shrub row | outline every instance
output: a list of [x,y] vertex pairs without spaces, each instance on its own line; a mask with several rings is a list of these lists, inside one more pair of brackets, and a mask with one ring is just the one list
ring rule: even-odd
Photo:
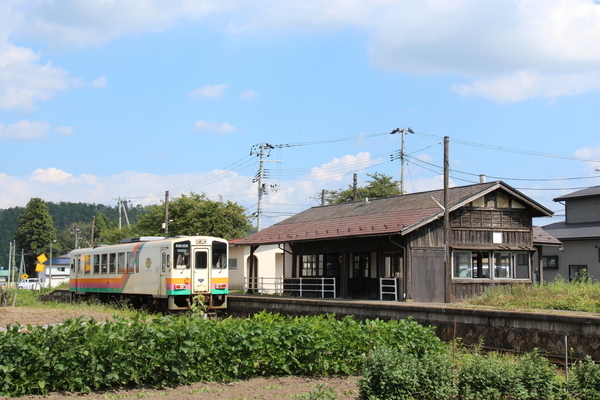
[[87,392],[109,387],[133,384],[146,384],[163,387],[202,381],[234,380],[258,376],[356,374],[361,372],[368,350],[390,343],[420,357],[445,351],[444,346],[435,336],[432,329],[423,327],[412,320],[386,321],[377,320],[361,322],[349,317],[339,320],[332,315],[309,317],[286,317],[264,312],[246,319],[208,320],[192,316],[165,316],[152,318],[141,314],[129,320],[118,320],[111,322],[85,321],[81,319],[69,320],[60,325],[45,328],[15,325],[0,334],[0,395],[46,394],[52,391]]
[[540,399],[557,400],[600,400],[600,367],[589,358],[583,362],[579,362],[570,370],[571,382],[567,382],[564,375],[558,371],[547,359],[535,351],[520,357],[507,356],[497,353],[464,352],[453,361],[449,352],[422,357],[393,346],[385,346],[373,350],[363,372],[363,378],[359,380],[361,398],[367,400],[408,400],[412,399],[429,400],[536,400]]

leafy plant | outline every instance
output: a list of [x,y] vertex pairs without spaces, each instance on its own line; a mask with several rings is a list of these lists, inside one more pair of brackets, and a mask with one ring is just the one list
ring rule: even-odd
[[431,329],[423,327],[411,320],[399,321],[357,321],[350,317],[339,320],[333,315],[310,317],[287,317],[263,312],[246,319],[206,319],[194,314],[179,316],[151,316],[139,313],[128,319],[116,317],[114,321],[99,322],[94,320],[74,319],[49,328],[14,325],[0,333],[0,395],[46,394],[51,391],[83,392],[132,384],[144,384],[167,387],[195,382],[232,380],[262,376],[293,375],[334,375],[359,373],[370,349],[384,343],[392,343],[413,353],[422,355],[435,354],[444,348]]
[[325,384],[318,384],[315,389],[309,392],[294,396],[293,399],[304,400],[333,400],[337,399],[337,394],[335,390],[331,387],[329,387]]
[[588,355],[585,360],[577,362],[571,370],[574,377],[574,387],[571,392],[576,395],[578,399],[585,400],[600,400],[600,367]]
[[393,347],[388,345],[374,348],[371,353],[363,372],[363,378],[358,381],[361,398],[371,400],[392,400],[427,399],[435,400],[451,398],[454,392],[452,381],[452,367],[448,353],[444,351],[437,351],[422,353],[416,352],[407,347]]

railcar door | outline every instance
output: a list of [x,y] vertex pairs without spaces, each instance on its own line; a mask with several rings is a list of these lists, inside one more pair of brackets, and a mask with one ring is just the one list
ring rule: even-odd
[[194,251],[194,267],[192,273],[192,289],[191,287],[192,293],[208,293],[210,288],[210,271],[208,267],[209,261],[209,254],[207,248],[196,248]]
[[160,264],[161,262],[159,273],[159,295],[163,296],[167,296],[167,273],[170,267],[170,255],[168,246],[161,249],[161,259]]

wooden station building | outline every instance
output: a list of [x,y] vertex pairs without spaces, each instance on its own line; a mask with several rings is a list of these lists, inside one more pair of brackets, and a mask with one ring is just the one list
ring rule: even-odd
[[[300,278],[327,278],[336,283],[333,297],[352,299],[374,299],[425,302],[451,302],[473,297],[493,285],[517,282],[531,285],[539,268],[533,261],[535,251],[533,218],[553,215],[550,210],[501,181],[448,188],[444,197],[444,189],[310,208],[252,235],[237,241],[236,245],[249,245],[252,253],[262,245],[277,245],[285,252],[283,282],[289,286]],[[260,276],[260,266],[249,266],[250,278]],[[290,293],[304,297],[315,295],[310,291]]]

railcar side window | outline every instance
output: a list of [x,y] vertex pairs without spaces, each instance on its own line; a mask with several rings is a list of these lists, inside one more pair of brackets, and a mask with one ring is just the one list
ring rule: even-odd
[[107,274],[108,268],[108,255],[106,254],[102,254],[101,257],[101,273],[103,274]]
[[98,254],[94,254],[96,255],[93,255],[93,274],[99,274],[100,270],[100,257]]
[[83,256],[84,260],[84,268],[85,274],[90,274],[91,270],[90,259],[90,255],[85,255]]
[[217,242],[213,242],[212,265],[212,269],[223,269],[227,268],[227,244],[222,242]]
[[134,253],[132,252],[127,252],[127,265],[126,267],[127,273],[133,273],[134,271]]
[[115,253],[111,253],[110,255],[109,253],[109,274],[113,274],[116,273],[116,255]]
[[125,253],[123,252],[119,252],[117,258],[117,272],[121,274],[125,272],[126,265],[125,262]]
[[206,269],[208,266],[208,253],[205,251],[196,251],[195,256],[195,268],[198,269]]

